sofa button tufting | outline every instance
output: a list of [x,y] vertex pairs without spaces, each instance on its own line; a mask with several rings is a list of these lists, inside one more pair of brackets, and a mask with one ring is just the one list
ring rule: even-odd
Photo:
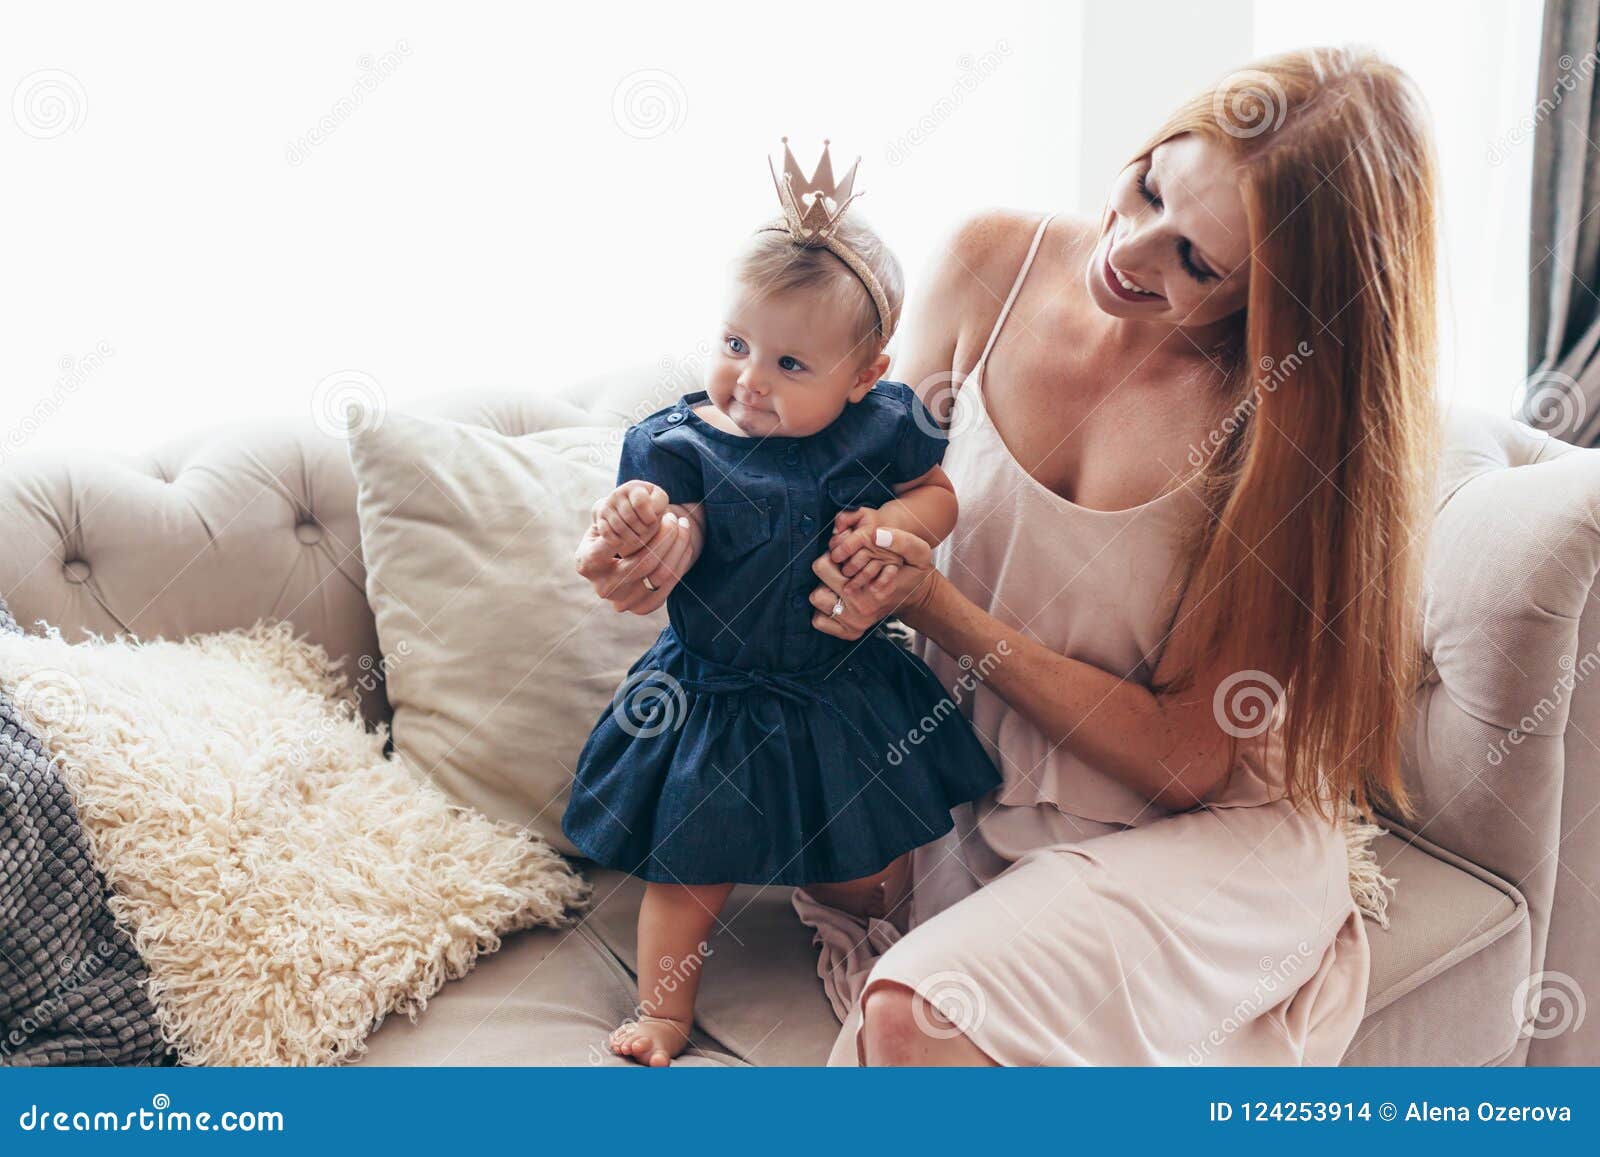
[[295,535],[300,542],[307,545],[313,545],[321,541],[323,534],[322,528],[316,523],[312,521],[302,521],[295,524]]
[[81,584],[87,581],[90,576],[91,569],[88,563],[81,559],[72,559],[63,564],[63,576],[66,581],[75,584]]

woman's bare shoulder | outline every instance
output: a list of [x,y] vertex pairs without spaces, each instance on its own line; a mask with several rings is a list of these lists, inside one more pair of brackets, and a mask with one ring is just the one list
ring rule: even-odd
[[[1008,208],[986,208],[962,217],[944,236],[909,303],[895,370],[905,381],[918,382],[933,374],[946,381],[952,371],[966,373],[975,361],[1025,257],[1045,212]],[[1070,247],[1078,234],[1092,235],[1093,223],[1058,213],[1048,229],[1047,245],[1058,236]]]
[[[951,231],[936,258],[935,279],[960,290],[964,299],[968,293],[996,303],[1007,295],[1045,212],[1007,208],[982,209],[960,220]],[[1098,234],[1093,221],[1075,214],[1057,213],[1049,228],[1046,240],[1059,236],[1062,247],[1076,247]]]

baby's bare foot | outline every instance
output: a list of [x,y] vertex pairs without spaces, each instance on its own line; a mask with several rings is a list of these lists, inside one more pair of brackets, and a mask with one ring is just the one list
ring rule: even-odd
[[687,1046],[690,1029],[689,1022],[672,1018],[643,1015],[626,1022],[613,1031],[609,1039],[611,1052],[653,1067],[670,1066],[671,1059],[682,1053]]

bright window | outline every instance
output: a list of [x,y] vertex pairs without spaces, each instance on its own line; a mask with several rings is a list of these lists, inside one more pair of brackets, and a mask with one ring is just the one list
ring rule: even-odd
[[0,451],[79,445],[136,449],[219,421],[312,413],[319,383],[343,370],[374,382],[392,408],[463,386],[550,390],[612,367],[678,358],[706,337],[718,308],[719,268],[737,237],[775,210],[763,156],[787,132],[805,164],[831,135],[839,163],[863,155],[861,209],[897,249],[914,280],[953,221],[985,205],[1097,212],[1109,174],[1175,101],[1261,51],[1324,41],[1369,40],[1415,74],[1434,108],[1443,162],[1448,300],[1444,395],[1504,411],[1521,376],[1525,339],[1528,137],[1540,11],[1538,0],[1437,4],[1358,0],[1329,4],[1000,0],[858,5],[822,20],[791,4],[697,3],[692,11],[638,0],[604,5],[301,3],[248,23],[236,9],[195,4],[184,19],[157,20],[141,7],[114,3],[16,8],[0,41],[0,83],[12,97],[10,120],[0,111],[0,163],[8,177],[0,234],[8,275],[0,283],[7,338],[0,346]]

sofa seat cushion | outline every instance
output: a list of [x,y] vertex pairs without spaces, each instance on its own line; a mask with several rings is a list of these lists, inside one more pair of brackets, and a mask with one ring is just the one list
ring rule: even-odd
[[1518,888],[1386,820],[1391,831],[1374,842],[1374,851],[1384,872],[1398,881],[1388,911],[1389,929],[1366,923],[1373,964],[1365,1017],[1343,1061],[1347,1065],[1487,1065],[1502,1061],[1517,1045],[1531,961],[1529,908]]
[[[696,1025],[728,1052],[749,1064],[764,1066],[824,1066],[839,1029],[817,972],[817,951],[812,944],[812,930],[801,923],[791,903],[793,887],[739,885],[731,893],[709,945],[696,1012]],[[637,917],[645,882],[616,870],[578,859],[575,866],[594,884],[596,901],[583,926],[613,952],[631,981],[637,965]]]
[[[450,984],[433,997],[415,1024],[400,1016],[389,1018],[367,1038],[368,1051],[358,1064],[368,1066],[630,1066],[634,1063],[611,1053],[605,1043],[612,1029],[633,1013],[636,1000],[633,979],[589,929],[581,926],[563,930],[535,929],[506,936],[500,951],[483,959],[469,976]],[[720,1067],[742,1064],[698,1031],[689,1049],[675,1064]]]
[[[1515,992],[1528,973],[1527,908],[1517,889],[1421,839],[1396,828],[1373,843],[1384,872],[1397,880],[1387,931],[1367,921],[1372,960],[1366,1017],[1345,1060],[1346,1064],[1488,1064],[1516,1043],[1509,1016]],[[756,1065],[823,1065],[839,1029],[817,973],[817,954],[810,929],[801,924],[791,905],[792,888],[739,886],[724,907],[721,929],[713,936],[697,1013],[697,1025],[729,1054]],[[636,920],[644,883],[623,873],[577,861],[600,898],[583,923],[631,975],[637,962]],[[1414,996],[1425,1008],[1443,1010],[1431,1020],[1389,1017],[1386,1012]],[[1488,1008],[1508,1014],[1503,1020],[1479,1011]]]

